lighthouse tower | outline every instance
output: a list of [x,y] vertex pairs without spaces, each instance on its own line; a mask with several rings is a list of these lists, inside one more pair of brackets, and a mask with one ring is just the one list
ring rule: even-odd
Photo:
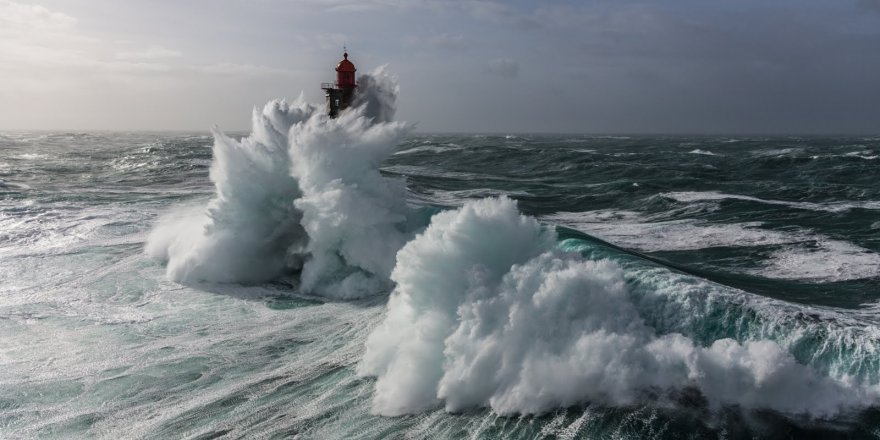
[[327,99],[329,116],[334,118],[343,110],[349,107],[352,102],[355,88],[357,87],[355,77],[356,68],[352,62],[348,60],[348,55],[347,50],[344,50],[343,59],[337,65],[335,69],[337,73],[337,79],[335,83],[322,83],[321,87],[324,91]]

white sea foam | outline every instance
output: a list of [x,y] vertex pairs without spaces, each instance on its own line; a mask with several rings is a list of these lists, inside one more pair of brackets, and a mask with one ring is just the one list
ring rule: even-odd
[[719,156],[719,154],[707,150],[695,149],[691,151],[688,153],[693,154],[705,155],[714,156]]
[[771,149],[764,149],[751,151],[750,154],[754,156],[761,157],[794,157],[804,151],[802,148],[789,147],[791,148]]
[[392,153],[406,128],[405,124],[392,122],[375,124],[359,112],[344,112],[337,120],[321,115],[315,116],[291,129],[290,148],[293,176],[298,180],[303,195],[295,201],[295,207],[303,213],[302,224],[309,238],[305,251],[309,256],[302,271],[302,288],[337,297],[353,297],[390,288],[388,277],[394,264],[394,255],[409,237],[402,228],[406,221],[406,190],[402,181],[385,178],[378,171],[379,164]]
[[406,128],[405,124],[389,122],[393,116],[397,90],[396,81],[381,68],[370,75],[361,75],[356,107],[342,113],[338,119],[330,119],[318,107],[307,104],[301,97],[292,104],[273,100],[260,111],[254,110],[252,135],[237,141],[214,129],[213,159],[210,176],[216,187],[216,194],[205,209],[187,209],[166,215],[151,233],[146,249],[150,255],[168,261],[167,274],[173,280],[183,282],[259,282],[277,277],[285,270],[302,268],[302,289],[343,298],[376,292],[387,287],[395,253],[405,240],[402,224],[406,220],[405,189],[401,183],[382,177],[378,171],[378,164],[392,152]]
[[505,196],[520,198],[533,195],[526,191],[507,191],[490,188],[471,188],[473,189],[448,191],[439,190],[431,191],[430,195],[411,194],[411,197],[415,200],[436,205],[451,207],[457,207],[462,205],[471,199],[490,197]]
[[391,278],[398,284],[390,298],[385,320],[369,337],[359,374],[378,377],[372,409],[380,414],[393,415],[417,412],[440,405],[453,412],[473,407],[490,407],[500,414],[539,413],[588,401],[627,405],[648,398],[662,399],[686,387],[699,390],[714,409],[726,405],[771,409],[786,413],[825,416],[878,401],[876,389],[853,384],[846,377],[832,378],[798,362],[778,344],[770,340],[717,340],[704,348],[682,333],[658,334],[644,322],[631,298],[621,267],[609,260],[585,261],[578,256],[554,249],[554,235],[531,218],[520,215],[513,201],[505,198],[473,201],[456,210],[437,214],[426,231],[401,249]]
[[13,159],[28,160],[42,160],[50,158],[50,156],[46,154],[27,153],[23,153],[12,157]]
[[814,160],[818,159],[841,158],[853,158],[853,157],[865,160],[875,160],[880,158],[880,155],[874,154],[873,150],[864,150],[860,151],[854,151],[843,154],[829,154],[813,155],[809,157]]
[[762,263],[762,268],[748,273],[769,278],[801,280],[815,282],[832,282],[880,277],[880,254],[848,242],[833,239],[807,230],[783,231],[764,229],[761,222],[729,223],[712,223],[700,220],[690,219],[667,221],[655,221],[634,211],[592,211],[579,213],[564,212],[543,216],[542,220],[586,232],[623,247],[646,252],[695,250],[719,247],[745,247],[774,246],[782,248],[773,252]]
[[26,184],[7,181],[2,179],[0,179],[0,189],[8,188],[21,189],[30,189],[30,186],[26,185]]
[[543,216],[542,220],[580,230],[591,234],[621,246],[647,252],[664,251],[693,250],[717,247],[741,247],[775,245],[800,242],[806,238],[788,233],[762,229],[760,222],[717,224],[691,219],[653,222],[649,219],[633,211],[593,211],[581,213],[564,212]]
[[130,212],[122,216],[114,211],[119,208],[111,205],[81,211],[71,209],[71,205],[64,202],[43,205],[27,199],[14,209],[0,211],[0,257],[12,257],[28,258],[34,256],[67,253],[76,246],[89,241],[115,239],[116,230],[112,224],[118,221],[125,222],[136,216]]
[[460,150],[460,147],[450,146],[425,145],[423,146],[413,147],[395,152],[394,155],[403,155],[417,153],[438,153],[436,154],[452,151]]
[[152,256],[168,261],[167,274],[173,280],[183,282],[255,282],[268,280],[279,275],[286,265],[290,248],[304,245],[305,235],[299,225],[301,214],[294,209],[293,201],[301,195],[296,180],[289,174],[290,160],[287,150],[287,134],[290,127],[309,118],[315,109],[300,99],[291,106],[283,101],[271,101],[261,111],[253,110],[253,132],[249,137],[236,141],[214,128],[215,139],[210,177],[216,188],[216,194],[207,207],[175,212],[162,218],[148,239],[146,250]]
[[873,150],[865,150],[861,151],[856,151],[850,152],[845,154],[846,157],[857,157],[866,160],[872,160],[877,159],[880,155],[874,154]]
[[680,202],[687,203],[700,201],[741,200],[773,205],[780,205],[798,209],[838,213],[857,208],[876,210],[880,209],[880,201],[860,201],[823,203],[797,202],[777,200],[769,200],[748,196],[722,193],[714,191],[685,191],[683,192],[671,192],[659,194],[662,196]]
[[791,246],[773,253],[766,265],[757,274],[771,278],[794,279],[818,282],[831,282],[880,277],[880,254],[850,243],[836,240],[821,238],[813,242],[797,246]]
[[416,174],[422,176],[452,179],[466,179],[470,180],[483,179],[491,180],[492,179],[500,179],[502,178],[486,174],[473,173],[450,171],[440,171],[426,166],[408,165],[394,165],[381,168],[384,170],[402,174]]
[[396,101],[399,90],[398,79],[384,65],[379,67],[369,74],[358,76],[358,90],[353,103],[353,108],[361,108],[362,114],[376,123],[391,122],[396,112]]

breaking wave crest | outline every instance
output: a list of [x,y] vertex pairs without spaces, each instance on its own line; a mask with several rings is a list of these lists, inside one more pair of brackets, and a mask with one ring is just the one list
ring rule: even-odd
[[765,339],[736,340],[723,337],[704,347],[682,333],[659,334],[643,319],[621,265],[610,259],[589,260],[557,248],[554,233],[541,226],[536,220],[520,215],[513,201],[505,198],[469,202],[457,210],[436,214],[427,230],[401,249],[391,279],[398,285],[390,297],[385,321],[369,336],[365,356],[359,367],[360,375],[377,377],[373,409],[383,415],[413,413],[440,405],[452,412],[474,407],[490,407],[500,414],[535,414],[590,401],[622,406],[648,399],[675,401],[692,389],[713,409],[732,405],[756,409],[770,409],[785,413],[825,416],[876,402],[877,387],[859,385],[851,376],[831,377],[800,363],[776,341]]

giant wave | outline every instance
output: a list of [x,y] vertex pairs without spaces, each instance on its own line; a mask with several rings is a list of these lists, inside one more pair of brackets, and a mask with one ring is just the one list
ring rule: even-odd
[[[790,351],[793,344],[771,334],[756,332],[710,338],[684,328],[665,328],[655,314],[686,315],[687,297],[674,301],[646,300],[621,260],[574,249],[551,229],[520,213],[514,201],[503,197],[472,201],[423,221],[423,212],[407,204],[405,182],[381,175],[379,167],[410,129],[407,124],[392,121],[397,90],[395,80],[382,69],[359,78],[361,94],[354,107],[332,120],[301,98],[291,104],[275,100],[253,115],[253,134],[238,141],[215,129],[211,177],[216,192],[206,206],[182,208],[163,217],[150,234],[146,252],[167,262],[167,276],[177,282],[259,283],[294,274],[300,292],[341,300],[390,292],[384,321],[369,334],[357,373],[376,378],[373,411],[387,416],[414,413],[441,406],[452,412],[485,406],[500,414],[541,414],[557,408],[592,402],[625,406],[647,401],[673,405],[695,392],[708,408],[738,407],[822,417],[877,404],[877,378],[826,364],[820,350],[809,360]],[[669,275],[664,288],[687,290],[686,284]],[[713,326],[711,313],[698,317],[699,325]],[[741,304],[721,305],[729,314]],[[839,351],[846,351],[839,341],[828,342]]]
[[147,253],[167,261],[167,273],[170,279],[181,282],[259,282],[273,279],[290,270],[301,271],[301,288],[305,291],[338,298],[352,298],[376,293],[389,288],[388,279],[396,252],[406,240],[407,209],[404,183],[379,175],[378,164],[393,151],[397,143],[408,129],[406,124],[392,121],[397,89],[395,80],[380,67],[374,74],[361,76],[361,91],[353,110],[345,112],[337,119],[331,119],[319,108],[309,104],[301,97],[292,104],[273,100],[260,111],[254,110],[252,135],[237,141],[214,128],[214,161],[209,172],[217,192],[206,207],[171,213],[163,218],[148,238]]

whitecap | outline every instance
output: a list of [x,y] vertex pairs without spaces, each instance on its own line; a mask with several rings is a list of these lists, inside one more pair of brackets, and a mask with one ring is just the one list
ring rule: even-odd
[[715,191],[683,191],[681,192],[675,192],[661,193],[660,196],[680,202],[687,203],[702,201],[741,200],[773,205],[780,205],[792,208],[837,213],[846,211],[857,208],[875,210],[880,209],[880,201],[844,201],[823,203],[799,202],[765,199],[749,196],[733,194],[728,194]]
[[26,160],[41,160],[50,158],[50,156],[45,154],[29,153],[20,154],[11,157],[15,159]]
[[721,156],[718,154],[707,150],[695,149],[689,152],[689,154],[707,155],[710,156]]
[[423,152],[433,153],[437,154],[452,151],[460,150],[460,147],[450,146],[445,146],[428,145],[424,146],[420,146],[407,149],[395,152],[393,155],[404,155]]
[[830,238],[807,230],[793,231],[779,231],[764,229],[761,222],[729,223],[713,223],[692,219],[655,222],[637,212],[612,210],[576,213],[562,212],[541,217],[545,221],[583,231],[623,247],[645,252],[697,250],[720,247],[741,248],[765,246],[783,247],[770,253],[768,258],[758,262],[762,268],[746,271],[751,274],[768,278],[798,280],[821,283],[864,279],[880,276],[880,255],[851,243]]
[[880,254],[848,242],[830,239],[816,235],[812,241],[786,247],[781,250],[773,252],[762,268],[752,273],[768,278],[797,280],[821,283],[847,281],[880,277]]
[[746,247],[776,245],[803,241],[804,237],[787,233],[762,229],[762,223],[758,222],[719,224],[690,219],[654,222],[638,213],[631,211],[617,211],[611,210],[576,213],[562,212],[540,217],[544,221],[577,229],[624,247],[647,252],[693,250],[721,247]]

